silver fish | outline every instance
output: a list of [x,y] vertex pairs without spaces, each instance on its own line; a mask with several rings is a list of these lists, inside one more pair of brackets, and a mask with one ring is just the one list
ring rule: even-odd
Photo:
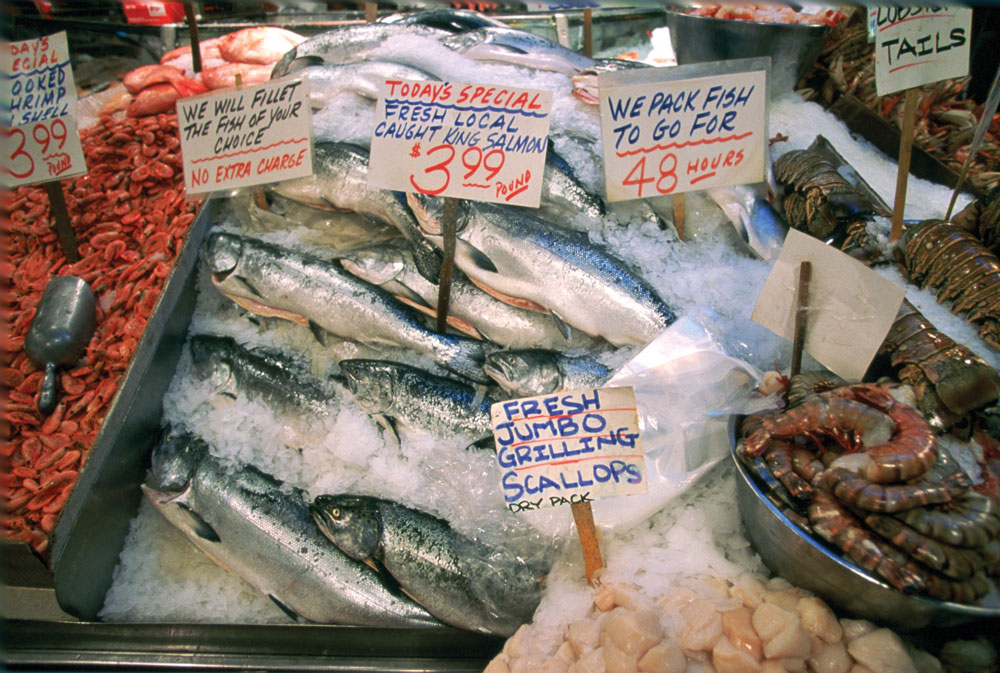
[[393,225],[413,244],[418,268],[423,276],[432,283],[438,283],[441,261],[438,253],[420,234],[419,225],[405,203],[391,191],[370,187],[367,182],[368,152],[363,148],[345,143],[316,143],[314,150],[314,164],[315,172],[313,176],[283,182],[274,187],[274,191],[283,196],[315,206],[324,205],[345,210],[350,210]]
[[231,338],[205,334],[190,337],[189,345],[194,371],[197,376],[210,381],[219,394],[235,398],[258,399],[279,411],[322,417],[331,415],[331,402],[336,400],[338,393],[309,374],[305,366],[278,352],[267,349],[247,350]]
[[210,454],[207,444],[192,435],[168,433],[152,454],[153,471],[142,489],[152,505],[216,563],[247,581],[278,604],[287,614],[317,622],[383,627],[431,627],[440,624],[423,609],[387,587],[380,577],[362,563],[346,556],[317,529],[301,491],[290,490],[272,477],[248,465],[231,472]]
[[[512,348],[588,348],[594,346],[595,340],[578,330],[570,329],[567,335],[548,317],[541,313],[513,306],[488,294],[468,281],[459,270],[452,275],[449,299],[448,325],[475,338],[484,338],[502,346]],[[378,285],[401,300],[436,318],[439,287],[428,282],[417,272],[411,249],[404,245],[388,243],[348,251],[341,256],[340,260],[345,269],[366,281]]]
[[318,496],[310,508],[320,529],[350,557],[368,561],[391,575],[405,592],[441,621],[462,628],[483,633],[510,636],[522,625],[530,621],[541,596],[540,585],[544,572],[511,553],[481,544],[454,531],[447,522],[427,513],[392,502],[364,496]]
[[[562,323],[575,327],[592,336],[599,336],[616,345],[645,345],[675,320],[672,310],[653,288],[618,259],[592,243],[581,233],[564,230],[518,210],[473,202],[461,202],[457,220],[456,265],[476,284],[504,297],[525,300],[549,312]],[[442,245],[441,199],[417,194],[407,194],[407,198],[425,236],[437,245]]]
[[430,433],[443,438],[452,437],[459,434],[473,438],[475,442],[489,440],[482,445],[492,448],[492,430],[490,408],[494,400],[486,395],[483,386],[475,386],[450,378],[439,376],[413,366],[384,360],[351,359],[339,361],[339,366],[346,385],[359,405],[369,414],[390,418],[405,427]]
[[557,351],[541,349],[498,351],[487,356],[483,371],[513,397],[527,397],[552,393],[564,390],[586,389],[600,387],[612,377],[613,371],[592,355],[570,355]]
[[273,67],[271,78],[275,79],[295,70],[314,65],[346,63],[365,59],[370,52],[378,47],[386,40],[392,37],[404,35],[410,36],[419,35],[435,39],[449,35],[450,32],[428,26],[385,23],[366,23],[339,27],[313,36],[286,52]]
[[574,88],[572,94],[583,102],[593,105],[599,105],[599,93],[598,78],[601,73],[654,67],[646,63],[624,59],[598,59],[594,65],[583,69],[572,75],[571,80]]
[[741,239],[755,255],[761,259],[769,261],[776,258],[782,247],[788,228],[781,218],[768,202],[764,193],[766,186],[762,183],[757,185],[739,185],[714,188],[707,190],[708,195],[723,211],[735,228]]
[[583,69],[594,66],[594,60],[580,53],[567,48],[542,36],[527,31],[501,27],[487,27],[466,31],[441,38],[441,44],[474,60],[501,62],[533,69],[559,72],[570,76]]
[[587,230],[586,224],[579,226],[575,224],[577,216],[582,214],[592,221],[598,221],[605,215],[605,205],[601,198],[589,192],[577,178],[569,164],[550,146],[547,152],[543,178],[541,200],[537,215],[542,218],[572,228]]
[[486,381],[481,368],[484,356],[483,343],[464,337],[436,333],[425,327],[419,313],[397,301],[382,289],[358,279],[341,268],[339,264],[252,238],[216,232],[207,239],[205,253],[214,284],[223,294],[253,313],[287,319],[309,326],[320,339],[326,332],[342,338],[369,344],[399,346],[430,356],[441,366],[476,381]]
[[493,26],[502,27],[508,27],[503,22],[474,11],[441,7],[419,11],[399,13],[378,18],[380,22],[408,25],[421,25],[457,33],[467,30]]
[[307,67],[302,71],[309,77],[310,91],[310,101],[314,110],[325,107],[328,102],[337,95],[348,92],[375,102],[378,97],[378,88],[386,79],[403,79],[421,81],[437,81],[437,77],[415,66],[383,60],[366,60],[357,62],[311,66]]

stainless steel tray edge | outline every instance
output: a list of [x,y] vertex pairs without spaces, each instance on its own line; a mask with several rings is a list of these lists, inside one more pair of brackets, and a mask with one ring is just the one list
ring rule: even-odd
[[162,398],[172,378],[195,304],[195,267],[202,241],[217,209],[216,201],[208,200],[192,224],[171,274],[165,285],[97,437],[52,535],[50,565],[53,573],[56,597],[63,610],[83,620],[95,619],[112,581],[112,575],[130,523],[136,512],[141,494],[139,487],[148,466],[148,457],[156,437],[162,415]]

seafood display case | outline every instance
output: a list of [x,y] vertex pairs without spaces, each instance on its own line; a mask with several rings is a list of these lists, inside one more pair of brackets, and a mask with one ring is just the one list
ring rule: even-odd
[[[448,626],[424,628],[381,628],[304,623],[273,624],[101,621],[99,616],[115,574],[127,535],[143,497],[142,489],[164,421],[163,399],[174,377],[196,308],[199,263],[204,260],[207,236],[230,214],[231,204],[219,197],[207,200],[194,219],[93,446],[51,535],[47,568],[23,544],[5,546],[3,581],[21,605],[4,622],[4,664],[14,668],[57,667],[90,668],[137,667],[373,671],[481,671],[502,650],[505,639]],[[795,571],[821,575],[832,554],[789,534],[795,530],[766,500],[737,460],[736,491],[749,537],[767,565],[808,587],[808,579]],[[875,611],[884,592],[899,600],[882,606],[881,620],[907,629],[964,624],[954,629],[941,629],[937,637],[990,634],[997,615],[996,609],[947,611],[929,602],[912,601],[848,568],[844,573],[832,593],[873,591],[858,602],[858,612]],[[593,15],[594,52],[632,48],[636,36],[669,23],[662,8],[599,8]],[[580,49],[583,39],[582,12],[569,11],[501,15],[510,26],[537,33],[574,49]],[[312,36],[335,26],[362,22],[359,12],[318,15],[299,14],[266,21]],[[260,24],[257,18],[216,18],[201,28],[205,38]],[[115,32],[127,27],[74,16],[66,20],[67,28]],[[168,49],[181,34],[176,26],[146,30],[147,37],[158,35]],[[814,145],[834,163],[847,164],[833,144],[820,135]],[[785,547],[795,544],[808,556],[807,563],[791,569]],[[877,204],[876,214],[887,217],[888,208],[871,188],[864,195]],[[925,611],[908,623],[907,612],[916,606]],[[735,425],[730,425],[730,438],[735,447]]]

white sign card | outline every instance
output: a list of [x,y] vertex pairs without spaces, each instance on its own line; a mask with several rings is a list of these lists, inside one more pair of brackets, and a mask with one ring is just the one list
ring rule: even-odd
[[590,502],[597,498],[647,493],[646,472],[640,439],[634,390],[629,386],[579,390],[504,401],[492,405],[491,412],[498,462],[501,469],[501,487],[506,504],[512,512],[532,511],[543,507]]
[[372,187],[538,208],[540,201],[552,97],[551,92],[492,85],[402,80],[387,80],[380,86],[370,153],[367,183]]
[[612,202],[763,181],[767,144],[767,71],[770,59],[745,59],[718,63],[612,72],[599,74],[599,95],[607,197]]
[[788,340],[793,341],[799,266],[802,261],[811,261],[811,271],[806,312],[806,331],[803,349],[833,372],[848,380],[860,380],[886,337],[905,296],[905,289],[875,272],[857,260],[805,233],[790,228],[781,251],[753,309],[751,319]]
[[210,93],[177,100],[179,132],[183,156],[185,187],[189,195],[277,182],[312,175],[312,160],[311,113],[307,80],[300,76],[289,76],[265,83],[234,90]]
[[946,7],[880,6],[875,9],[876,59],[876,88],[878,96],[882,96],[946,79],[962,77],[968,74],[970,57],[971,8]]
[[77,94],[70,62],[66,33],[60,32],[42,38],[2,44],[0,51],[0,69],[2,73],[0,120],[3,130],[0,136],[0,151],[3,157],[3,184],[8,187],[56,180],[85,174],[87,170],[76,122]]

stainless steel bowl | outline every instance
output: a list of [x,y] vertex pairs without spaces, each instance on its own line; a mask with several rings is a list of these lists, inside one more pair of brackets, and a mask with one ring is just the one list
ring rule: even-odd
[[[771,571],[798,586],[811,592],[847,613],[892,627],[901,631],[910,631],[932,626],[944,627],[979,620],[1000,619],[1000,608],[960,604],[904,594],[847,561],[821,540],[815,539],[796,526],[767,498],[735,452],[739,417],[732,417],[729,426],[732,458],[737,468],[737,499],[742,519],[754,548]],[[999,595],[995,592],[984,601],[989,605],[1000,605]]]
[[770,56],[772,61],[770,84],[770,95],[772,99],[791,92],[798,80],[816,60],[825,43],[830,30],[830,26],[768,23],[694,16],[677,11],[666,11],[666,20],[678,65],[734,59]]

